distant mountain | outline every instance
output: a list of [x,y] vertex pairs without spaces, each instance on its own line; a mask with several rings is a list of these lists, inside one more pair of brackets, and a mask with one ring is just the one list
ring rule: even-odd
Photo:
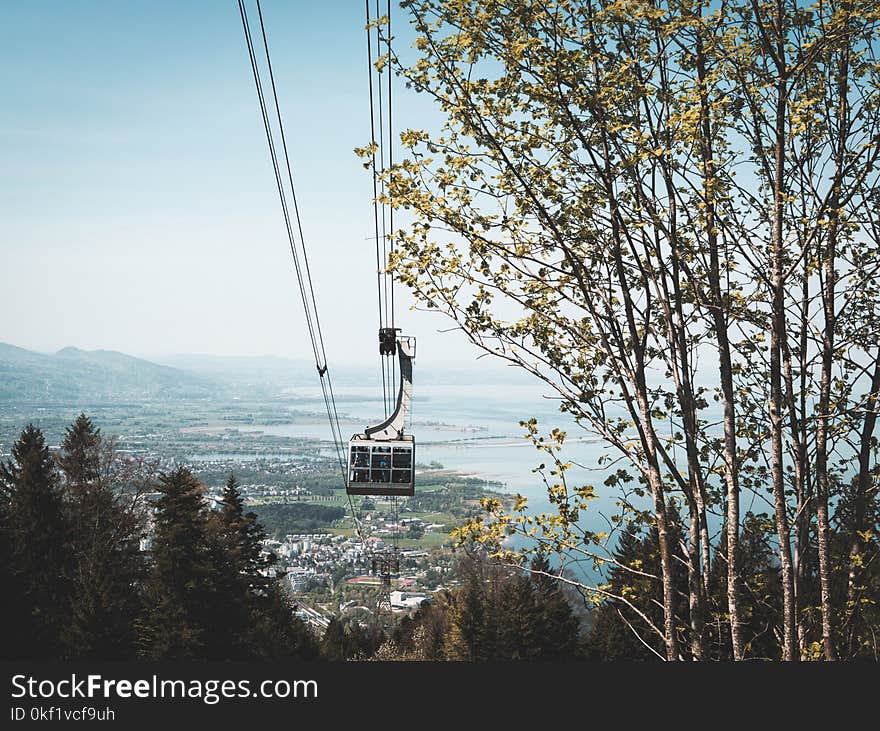
[[[259,390],[276,394],[290,388],[319,386],[318,376],[313,362],[272,356],[216,356],[189,354],[180,354],[154,358],[158,362],[218,380],[233,388],[249,391]],[[534,384],[534,379],[518,369],[486,359],[455,367],[432,366],[428,355],[416,360],[414,372],[415,383],[425,385],[455,385],[473,383],[500,385],[513,385]],[[378,353],[372,353],[362,365],[330,363],[330,371],[335,387],[381,387],[381,372]]]
[[[139,401],[197,398],[229,398],[234,396],[259,400],[275,398],[292,389],[317,387],[319,382],[314,363],[269,356],[224,356],[178,355],[163,357],[156,362],[108,350],[85,351],[75,347],[67,347],[53,354],[38,353],[0,342],[0,403],[17,401],[65,403]],[[475,383],[492,384],[512,384],[528,382],[519,371],[483,361],[466,368],[454,369],[430,366],[417,360],[415,372],[416,394],[419,386]],[[356,387],[376,390],[376,398],[380,398],[382,385],[378,354],[374,354],[362,365],[330,365],[333,382],[338,390]]]
[[220,356],[181,354],[157,358],[157,361],[174,368],[186,370],[215,380],[235,390],[252,395],[276,395],[284,389],[299,386],[317,385],[317,377],[315,365],[306,361],[294,360],[271,356]]
[[0,342],[0,402],[25,401],[52,402],[106,402],[159,400],[170,398],[204,398],[218,395],[222,390],[222,385],[210,378],[112,351],[103,350],[87,351],[68,346],[54,354],[41,354]]

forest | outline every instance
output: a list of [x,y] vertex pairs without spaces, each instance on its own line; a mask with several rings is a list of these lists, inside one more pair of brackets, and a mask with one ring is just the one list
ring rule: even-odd
[[[334,619],[324,631],[312,629],[294,615],[295,605],[284,584],[282,573],[271,572],[275,558],[261,546],[267,534],[254,512],[247,511],[234,476],[229,477],[217,509],[208,507],[204,487],[185,466],[159,474],[144,461],[121,455],[88,416],[82,414],[68,428],[59,450],[50,451],[39,428],[27,425],[0,470],[0,542],[5,600],[2,607],[3,659],[44,660],[249,660],[494,659],[582,658],[581,625],[570,599],[551,581],[536,581],[519,571],[515,583],[504,580],[511,575],[482,556],[461,559],[462,588],[448,589],[412,617],[389,625],[388,618]],[[515,629],[525,623],[533,626],[525,635]]]
[[[12,457],[0,467],[0,534],[7,599],[3,606],[4,659],[199,660],[402,660],[406,661],[653,660],[660,653],[640,636],[662,621],[662,588],[654,578],[660,570],[658,530],[630,523],[615,547],[605,594],[625,596],[625,601],[590,602],[579,583],[553,565],[544,551],[537,551],[526,566],[511,566],[462,527],[459,544],[462,550],[451,581],[416,612],[394,617],[337,617],[324,631],[310,628],[294,615],[295,603],[285,588],[282,574],[272,575],[274,556],[262,549],[266,533],[255,513],[246,510],[234,475],[229,477],[219,506],[211,510],[204,498],[205,488],[184,466],[163,474],[138,459],[120,455],[84,413],[69,428],[59,451],[50,452],[38,427],[27,426],[14,446]],[[742,598],[750,635],[748,651],[751,658],[773,659],[779,656],[779,635],[774,630],[782,600],[768,517],[749,513],[743,521],[741,550],[747,589]],[[669,505],[677,562],[674,584],[681,606],[689,589],[682,517]],[[707,628],[707,647],[715,658],[730,659],[723,615]],[[720,606],[726,595],[722,562],[716,562],[710,581],[710,600]],[[877,621],[866,602],[865,627]],[[868,574],[877,583],[876,568]]]

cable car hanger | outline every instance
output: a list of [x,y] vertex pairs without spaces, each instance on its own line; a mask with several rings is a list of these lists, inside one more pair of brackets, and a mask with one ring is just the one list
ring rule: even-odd
[[398,328],[382,328],[379,335],[381,356],[398,354],[400,381],[395,410],[379,425],[365,427],[364,433],[353,435],[349,442],[349,465],[347,485],[347,492],[351,495],[408,496],[414,495],[414,473],[415,441],[413,436],[404,433],[407,419],[411,409],[412,387],[412,365],[415,355],[415,337],[397,336]]

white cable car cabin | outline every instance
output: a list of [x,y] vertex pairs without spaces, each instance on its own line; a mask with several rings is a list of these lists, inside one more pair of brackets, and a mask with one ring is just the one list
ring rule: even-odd
[[400,383],[395,411],[382,424],[367,427],[363,434],[354,434],[349,441],[347,493],[353,495],[400,496],[412,496],[414,492],[415,441],[413,436],[404,434],[405,421],[411,407],[412,389],[412,363],[415,356],[415,338],[404,336],[396,336],[396,331],[384,327],[380,332],[380,355],[398,354],[400,368]]

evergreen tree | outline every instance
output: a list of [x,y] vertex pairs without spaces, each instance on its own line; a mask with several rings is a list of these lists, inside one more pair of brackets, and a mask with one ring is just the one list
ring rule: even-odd
[[87,489],[93,487],[97,484],[100,475],[101,449],[102,440],[100,431],[85,414],[81,413],[72,425],[66,429],[65,437],[62,443],[62,452],[58,462],[65,476],[68,489],[74,492],[80,489]]
[[[268,569],[276,562],[273,555],[264,553],[262,543],[266,535],[254,512],[246,513],[236,478],[230,474],[223,493],[219,510],[211,514],[208,524],[208,531],[216,591],[222,598],[215,615],[216,625],[212,629],[214,655],[231,659],[247,658],[259,646],[264,650],[267,644],[255,636],[257,630],[283,636],[284,628],[270,629],[266,613],[277,619],[281,618],[278,608],[284,597],[275,591],[268,593],[275,579],[268,576]],[[288,624],[292,623],[292,610],[288,607],[287,616],[283,621]]]
[[490,635],[490,625],[485,615],[486,604],[484,594],[483,578],[474,565],[467,567],[462,584],[453,594],[450,611],[450,629],[447,641],[446,654],[449,659],[465,661],[485,661],[490,659],[489,646],[493,644]]
[[155,511],[151,570],[146,589],[146,615],[139,627],[138,641],[142,658],[154,660],[205,659],[212,639],[209,634],[218,602],[222,600],[217,594],[213,579],[214,575],[206,530],[207,510],[203,496],[203,487],[187,468],[182,467],[160,476],[158,487],[161,496],[155,502]]
[[463,563],[459,570],[464,577],[462,586],[451,594],[445,655],[452,660],[482,661],[497,660],[517,661],[577,659],[579,655],[580,628],[571,606],[553,577],[542,574],[551,574],[549,564],[543,556],[536,557],[531,566],[532,573],[501,567],[480,556]]
[[338,618],[332,617],[325,631],[321,641],[321,653],[324,659],[331,661],[343,661],[347,659],[347,640],[345,632],[341,622]]
[[577,658],[580,654],[580,622],[574,612],[571,603],[566,596],[559,581],[546,574],[552,573],[548,558],[543,554],[539,554],[534,557],[530,567],[532,572],[531,577],[538,610],[536,623],[541,639],[541,651],[535,659],[548,660],[563,660]]
[[[779,642],[783,629],[780,619],[782,608],[782,594],[779,577],[779,565],[773,545],[774,525],[768,516],[748,512],[743,519],[740,540],[740,570],[741,584],[739,588],[743,641],[743,657],[751,659],[781,659],[782,648]],[[710,605],[713,609],[714,620],[708,626],[711,650],[715,658],[725,660],[731,659],[729,633],[729,618],[724,610],[727,588],[726,555],[722,546],[713,567],[709,595]],[[818,566],[814,565],[800,584],[806,603],[810,594],[818,601]]]
[[486,634],[492,638],[492,645],[487,648],[492,659],[512,661],[525,661],[537,659],[542,655],[544,639],[540,622],[540,610],[535,600],[532,582],[528,576],[517,574],[509,577],[499,583],[494,596],[487,597],[489,603],[486,614],[491,624],[491,630]]
[[[610,569],[608,591],[627,600],[608,600],[592,611],[590,618],[590,629],[584,640],[584,652],[592,659],[653,660],[663,653],[663,644],[641,615],[656,625],[663,617],[660,609],[661,589],[655,577],[659,569],[659,561],[656,528],[645,530],[631,523],[621,535],[614,553],[617,564]],[[755,659],[778,659],[781,655],[781,593],[778,574],[779,568],[772,542],[773,525],[768,516],[749,513],[743,518],[740,539],[740,568],[739,610],[743,623],[743,657]],[[726,557],[722,546],[716,555],[709,581],[706,655],[704,659],[732,660],[729,617],[727,610],[727,582]],[[687,578],[685,570],[681,567],[675,575],[675,586],[680,597],[687,596]],[[689,622],[687,603],[681,601],[676,604],[677,625],[684,628]],[[677,513],[671,504],[669,509],[676,545],[681,545]],[[679,548],[676,564],[684,568],[685,557]],[[623,567],[634,568],[643,573],[636,574]]]
[[[609,571],[608,592],[627,600],[608,600],[596,608],[591,615],[591,627],[584,641],[586,656],[595,659],[614,659],[641,660],[656,659],[664,654],[664,641],[651,628],[648,621],[655,627],[663,627],[663,588],[658,580],[661,570],[658,533],[655,524],[646,529],[632,522],[626,530],[622,532],[613,555],[616,562]],[[680,516],[672,503],[667,508],[669,519],[670,542],[676,549],[672,578],[677,597],[686,597],[688,593],[686,563],[681,547]],[[686,603],[679,601],[673,604],[678,628],[687,625]],[[638,573],[626,569],[635,569]]]
[[[880,660],[880,640],[877,630],[880,625],[880,557],[880,495],[876,488],[858,496],[857,476],[843,492],[836,514],[840,529],[833,535],[832,548],[836,565],[842,567],[835,574],[835,594],[846,601],[847,610],[840,618],[842,658]],[[880,466],[872,468],[869,476],[873,485],[880,485]],[[851,536],[854,530],[860,532],[855,552]]]
[[315,659],[319,654],[317,642],[306,624],[294,616],[294,610],[279,577],[270,574],[277,557],[262,550],[266,534],[254,512],[246,512],[236,477],[231,473],[224,488],[219,510],[211,514],[208,524],[208,533],[214,573],[214,588],[220,598],[211,629],[210,655],[217,658],[236,659],[256,658],[263,659]]
[[70,526],[69,538],[71,601],[69,619],[64,632],[65,654],[72,659],[121,659],[131,657],[134,651],[133,627],[140,604],[138,592],[145,568],[138,545],[142,532],[142,522],[132,502],[115,491],[112,485],[101,477],[99,469],[103,444],[100,432],[86,415],[81,414],[67,431],[59,461],[66,480]]
[[308,660],[317,660],[321,658],[321,644],[307,624],[293,615],[294,609],[280,582],[273,582],[265,591],[265,595],[260,597],[258,602],[251,614],[251,628],[248,634],[249,650],[251,656],[261,660],[272,661],[289,659]]
[[62,496],[55,467],[41,430],[33,425],[27,425],[12,449],[12,459],[0,465],[2,540],[4,575],[4,596],[2,616],[3,656],[7,658],[57,659],[62,656],[61,633],[69,600],[69,587],[66,577],[67,554],[64,543],[68,528],[64,513]]
[[266,576],[266,572],[276,561],[275,555],[264,553],[262,543],[266,538],[266,533],[254,512],[245,512],[244,503],[234,474],[230,474],[225,486],[218,515],[219,519],[220,535],[229,565],[234,569],[239,580],[249,591],[258,591],[264,588],[270,583]]
[[[586,655],[592,659],[611,660],[615,659],[638,660],[657,659],[655,655],[626,624],[636,622],[633,626],[643,636],[647,636],[647,629],[637,616],[621,602],[608,600],[595,608],[591,614],[590,629],[584,641]],[[624,569],[615,566],[610,569],[609,591],[616,594],[620,592],[641,611],[650,610],[653,602],[659,594],[655,582],[646,577],[629,573]],[[621,533],[614,555],[615,560],[624,566],[638,567],[647,574],[657,561],[651,559],[656,553],[640,535],[637,527],[631,524]]]
[[371,619],[365,624],[354,618],[348,618],[344,621],[334,617],[328,624],[321,641],[321,653],[324,659],[332,661],[355,660],[361,660],[373,657],[380,646],[387,638],[380,626]]
[[246,638],[254,598],[250,590],[251,581],[257,579],[256,570],[249,572],[249,555],[254,553],[259,557],[260,547],[258,542],[254,545],[249,542],[248,522],[244,516],[243,505],[234,476],[230,476],[224,491],[220,510],[211,513],[207,522],[208,549],[213,573],[214,587],[222,600],[217,606],[214,618],[217,623],[211,629],[209,638],[211,647],[208,653],[227,659],[241,659],[247,656]]
[[405,616],[395,629],[392,640],[381,647],[375,659],[392,660],[425,661],[438,661],[446,659],[444,648],[449,631],[449,603],[452,595],[448,590],[445,594],[435,595],[436,601],[432,603],[425,603],[411,616]]

